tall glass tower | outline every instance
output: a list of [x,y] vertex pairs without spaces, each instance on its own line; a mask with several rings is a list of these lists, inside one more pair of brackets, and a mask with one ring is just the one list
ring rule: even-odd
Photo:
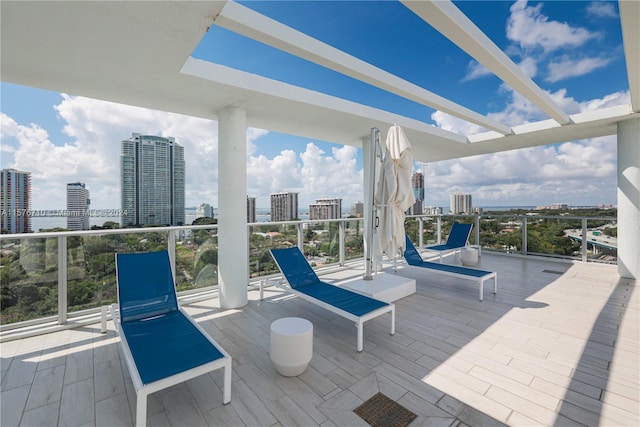
[[0,172],[0,207],[1,212],[0,217],[0,227],[3,233],[26,233],[31,232],[31,173],[20,171],[13,169],[2,169]]
[[185,221],[185,171],[184,148],[175,142],[173,137],[166,138],[157,136],[142,135],[138,133],[133,133],[131,138],[121,141],[121,198],[122,226],[147,225],[182,225]]
[[88,230],[90,227],[90,221],[88,213],[86,212],[90,204],[90,200],[89,191],[83,182],[67,183],[67,229],[76,230]]

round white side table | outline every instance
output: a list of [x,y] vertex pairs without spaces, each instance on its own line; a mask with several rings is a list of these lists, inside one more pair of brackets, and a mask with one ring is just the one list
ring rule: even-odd
[[473,247],[466,247],[461,249],[460,256],[461,263],[465,266],[475,266],[478,262],[478,249]]
[[271,324],[270,345],[270,357],[277,371],[284,376],[296,376],[302,374],[307,367],[312,357],[313,349],[313,326],[311,322],[303,318],[291,317],[278,319]]

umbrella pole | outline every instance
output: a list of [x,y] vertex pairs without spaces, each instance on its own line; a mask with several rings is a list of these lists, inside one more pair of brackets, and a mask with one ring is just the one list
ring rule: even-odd
[[373,254],[373,237],[376,227],[376,208],[374,203],[375,185],[375,161],[376,153],[379,148],[380,129],[372,127],[369,142],[365,140],[363,146],[363,150],[365,165],[368,165],[368,175],[365,168],[365,204],[366,208],[365,215],[365,240],[364,244],[365,256],[365,269],[364,280],[372,280]]

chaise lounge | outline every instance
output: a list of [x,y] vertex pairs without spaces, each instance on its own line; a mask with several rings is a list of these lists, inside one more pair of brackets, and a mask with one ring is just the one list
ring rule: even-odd
[[231,375],[232,359],[178,304],[168,251],[156,252],[132,254],[116,254],[116,266],[118,305],[112,305],[110,309],[123,349],[126,361],[136,393],[136,426],[146,426],[147,395],[220,368],[224,369],[223,403],[229,403],[231,396]]
[[472,229],[472,224],[466,224],[456,222],[455,221],[452,226],[446,241],[444,244],[434,245],[423,248],[428,251],[435,251],[439,252],[439,261],[442,262],[442,257],[451,254],[458,252],[468,244],[468,240]]
[[271,254],[289,285],[289,287],[279,286],[295,295],[356,323],[357,331],[357,351],[361,352],[363,348],[363,322],[387,313],[391,313],[391,335],[395,335],[395,304],[383,302],[355,292],[321,281],[298,247],[283,249],[272,249]]
[[404,255],[405,260],[410,267],[415,267],[454,277],[478,281],[479,285],[479,300],[483,301],[483,292],[484,282],[489,279],[493,279],[494,283],[494,289],[493,294],[497,293],[497,273],[494,272],[446,264],[424,261],[407,235],[406,237],[406,249]]

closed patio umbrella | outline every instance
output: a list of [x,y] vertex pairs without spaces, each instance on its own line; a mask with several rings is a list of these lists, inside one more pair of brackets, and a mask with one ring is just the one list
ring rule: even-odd
[[386,142],[386,148],[375,198],[375,202],[379,210],[380,223],[378,231],[379,243],[379,250],[387,254],[390,259],[394,259],[399,248],[404,253],[405,247],[405,230],[404,225],[405,211],[415,203],[415,199],[411,184],[411,176],[413,168],[413,158],[410,144],[404,132],[400,126],[394,125],[388,131]]

